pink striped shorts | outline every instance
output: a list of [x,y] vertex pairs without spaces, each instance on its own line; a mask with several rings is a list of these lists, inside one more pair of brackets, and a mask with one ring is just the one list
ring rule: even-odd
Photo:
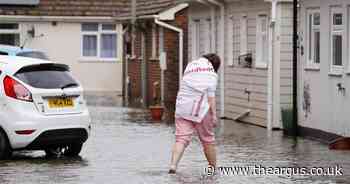
[[208,113],[204,118],[201,123],[197,123],[192,121],[181,118],[177,118],[175,119],[176,131],[175,136],[176,134],[176,142],[184,144],[186,146],[190,143],[192,136],[195,132],[198,134],[200,140],[203,145],[214,144],[215,144],[214,124],[213,119],[211,113],[208,112]]

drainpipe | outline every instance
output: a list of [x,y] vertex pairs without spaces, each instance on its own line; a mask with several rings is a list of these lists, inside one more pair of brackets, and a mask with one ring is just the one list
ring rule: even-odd
[[179,88],[182,79],[183,73],[183,52],[184,48],[183,37],[183,31],[182,29],[171,25],[166,23],[159,20],[158,16],[155,16],[155,23],[158,25],[163,27],[174,31],[178,33],[179,35]]
[[298,75],[297,77],[298,71],[298,59],[297,61],[298,55],[297,57],[298,51],[298,26],[298,0],[293,0],[293,127],[296,132],[293,132],[296,134],[293,136],[297,136],[298,134],[298,98],[297,92],[298,88],[298,81],[297,83]]
[[[161,56],[161,55],[164,51],[164,31],[163,27],[160,27],[159,30],[159,56]],[[161,105],[163,106],[165,105],[164,103],[165,97],[164,82],[165,84],[164,75],[164,71],[165,70],[161,69]],[[167,59],[165,58],[164,58],[165,60]]]
[[[216,0],[206,0],[209,2],[220,7],[220,15],[221,19],[220,26],[221,31],[220,36],[220,43],[221,45],[219,54],[223,62],[224,60],[225,62],[225,7],[223,3]],[[225,93],[224,89],[225,71],[225,63],[224,61],[221,65],[220,70],[220,116],[222,119],[225,115]]]
[[123,89],[123,99],[124,97],[123,104],[124,106],[128,106],[129,102],[128,100],[129,98],[128,93],[129,95],[129,91],[128,87],[129,83],[128,66],[128,63],[129,57],[125,55],[126,48],[125,47],[125,42],[124,38],[126,33],[127,32],[129,31],[129,27],[127,27],[122,31],[123,45],[123,78],[123,84],[124,82]]
[[269,35],[269,43],[270,41],[269,48],[269,52],[268,71],[268,89],[267,94],[268,92],[268,97],[267,110],[268,108],[267,117],[267,128],[270,132],[273,128],[273,68],[274,58],[275,52],[274,53],[275,46],[274,48],[275,38],[274,40],[275,34],[275,28],[277,9],[277,0],[272,0],[271,15],[271,21]]

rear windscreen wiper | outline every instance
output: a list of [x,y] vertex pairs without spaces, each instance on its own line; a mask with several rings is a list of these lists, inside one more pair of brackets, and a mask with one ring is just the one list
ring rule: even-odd
[[60,87],[62,90],[66,88],[72,87],[76,87],[79,85],[76,83],[69,83]]

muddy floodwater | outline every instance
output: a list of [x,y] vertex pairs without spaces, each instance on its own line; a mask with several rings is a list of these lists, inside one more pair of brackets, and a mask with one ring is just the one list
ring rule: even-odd
[[313,183],[317,184],[330,183],[350,183],[350,152],[342,151],[329,151],[326,145],[314,141],[303,139],[294,140],[284,136],[278,131],[268,134],[265,128],[236,123],[228,120],[222,121],[217,129],[218,158],[219,166],[232,167],[259,165],[265,167],[325,167],[333,167],[338,166],[342,168],[343,176],[304,176],[270,175],[260,176],[254,175],[242,176],[244,175],[229,176],[217,175],[210,177],[205,176],[203,171],[206,165],[199,141],[194,139],[186,152],[176,175],[168,175],[167,171],[170,158],[171,146],[174,141],[174,126],[163,123],[153,123],[148,120],[148,114],[141,110],[129,108],[106,106],[89,106],[94,124],[91,136],[84,146],[81,157],[72,159],[63,158],[51,159],[45,158],[44,152],[39,151],[33,152],[16,152],[12,160],[0,162],[0,184],[37,184],[41,183],[74,184],[126,184],[186,184],[215,183],[256,184],[260,183],[267,184],[276,183],[280,184],[287,183]]

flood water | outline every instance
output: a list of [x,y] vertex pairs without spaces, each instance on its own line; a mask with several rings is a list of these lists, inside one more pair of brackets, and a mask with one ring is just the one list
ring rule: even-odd
[[174,141],[174,126],[163,123],[153,123],[148,120],[148,115],[144,111],[130,108],[99,106],[89,106],[93,120],[93,127],[91,136],[84,146],[81,157],[72,159],[63,158],[51,159],[45,158],[44,152],[19,152],[15,154],[12,160],[0,162],[0,184],[12,183],[37,184],[41,183],[76,184],[101,184],[106,183],[151,184],[224,183],[232,183],[253,184],[262,183],[266,184],[275,183],[314,183],[318,184],[329,183],[350,183],[350,152],[342,151],[329,151],[326,146],[318,142],[302,139],[295,140],[283,136],[279,131],[268,134],[265,128],[236,123],[232,121],[222,121],[217,129],[218,161],[219,166],[229,167],[234,166],[261,165],[265,167],[330,167],[338,165],[342,167],[344,175],[335,177],[305,176],[223,176],[219,175],[208,177],[203,174],[203,170],[206,164],[199,141],[195,138],[186,151],[183,159],[180,164],[176,175],[168,175],[167,171],[170,158],[171,146]]

